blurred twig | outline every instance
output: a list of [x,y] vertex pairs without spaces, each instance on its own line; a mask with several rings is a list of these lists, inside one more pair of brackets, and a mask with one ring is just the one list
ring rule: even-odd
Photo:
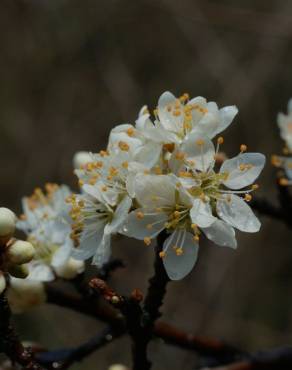
[[11,322],[11,313],[10,308],[8,302],[4,293],[0,297],[0,352],[6,354],[9,359],[14,363],[21,365],[23,369],[40,370],[44,370],[36,361],[32,352],[28,349],[24,348]]

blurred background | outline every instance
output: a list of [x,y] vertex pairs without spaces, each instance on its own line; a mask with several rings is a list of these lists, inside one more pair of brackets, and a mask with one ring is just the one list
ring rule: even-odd
[[[0,190],[1,206],[10,207],[19,213],[21,197],[30,194],[36,186],[41,186],[46,182],[66,183],[76,190],[76,181],[72,173],[72,156],[78,150],[99,151],[105,147],[111,127],[121,123],[133,123],[141,106],[147,104],[154,109],[162,91],[169,90],[176,94],[187,92],[192,96],[202,95],[222,106],[236,104],[240,111],[233,124],[225,133],[224,149],[230,156],[238,153],[240,143],[248,144],[249,150],[262,152],[269,156],[274,153],[280,153],[282,145],[276,124],[277,111],[286,111],[287,100],[292,96],[292,3],[288,0],[239,0],[233,1],[177,0],[106,0],[0,0],[0,159],[1,177]],[[164,307],[164,319],[190,332],[221,338],[245,349],[254,350],[289,344],[292,340],[292,258],[291,231],[281,224],[262,217],[262,231],[256,235],[238,234],[239,248],[236,252],[202,242],[199,261],[193,272],[183,281],[170,284]],[[16,318],[23,339],[39,341],[51,348],[79,344],[101,329],[102,324],[71,312],[48,305]],[[124,258],[129,268],[117,272],[111,284],[125,295],[136,287],[145,292],[147,285],[147,277],[151,275],[153,252],[137,242],[128,240],[114,247],[115,256]],[[196,355],[155,342],[151,346],[151,356],[155,363],[154,370],[194,370]],[[108,346],[74,368],[86,370],[106,370],[110,364],[118,362],[130,365],[130,342],[125,338]],[[267,161],[258,194],[276,202],[275,171]]]

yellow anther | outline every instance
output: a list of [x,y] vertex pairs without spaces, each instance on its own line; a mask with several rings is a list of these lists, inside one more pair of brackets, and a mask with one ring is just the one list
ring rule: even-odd
[[181,177],[192,178],[192,174],[189,172],[185,171],[181,171],[180,173],[179,171],[179,177]]
[[183,253],[183,249],[180,247],[179,247],[175,249],[175,252],[177,256],[181,256]]
[[140,211],[139,210],[136,214],[137,219],[143,219],[144,217],[144,213]]
[[128,136],[132,137],[133,136],[135,131],[134,132],[134,128],[130,127],[132,128],[128,128],[127,131]]
[[181,111],[177,109],[177,111],[176,109],[173,113],[174,117],[175,115],[176,117],[181,115]]
[[161,175],[162,174],[162,170],[159,166],[155,166],[154,169],[153,169],[156,175]]
[[178,160],[184,160],[185,158],[185,153],[183,152],[178,152],[175,154],[175,158]]
[[151,243],[151,238],[149,237],[145,237],[144,240],[144,242],[148,247]]
[[149,230],[151,230],[153,227],[153,225],[151,224],[149,224],[145,227]]
[[200,237],[197,233],[196,235],[194,235],[193,239],[196,243],[197,242],[200,240]]
[[161,258],[164,258],[166,255],[167,254],[163,251],[162,250],[159,254],[160,259]]
[[280,178],[279,180],[279,184],[282,186],[286,186],[290,183],[289,182],[286,178]]
[[257,184],[253,184],[252,186],[252,190],[257,190],[259,187],[259,185]]
[[180,216],[180,212],[179,211],[175,211],[173,214],[175,218],[179,218]]
[[243,144],[241,145],[240,146],[240,152],[242,153],[246,151],[247,151],[247,145]]
[[92,177],[89,181],[90,186],[91,185],[94,185],[96,183],[97,179],[96,177]]
[[275,166],[276,167],[280,167],[282,165],[282,161],[278,156],[274,155],[272,155],[271,160],[271,164]]
[[98,153],[103,157],[108,156],[109,155],[107,151],[102,150]]
[[119,148],[123,151],[129,151],[130,147],[129,146],[126,142],[122,141],[121,140],[118,144]]
[[245,194],[244,200],[248,202],[252,200],[252,196],[249,194]]
[[204,141],[203,139],[199,139],[196,141],[196,145],[201,146],[203,146],[205,142]]
[[128,169],[129,165],[130,164],[126,161],[122,163],[122,167],[126,169]]
[[79,179],[78,183],[81,188],[84,184],[84,181],[80,179]]
[[108,190],[107,186],[102,186],[101,189],[104,193],[105,192]]
[[175,148],[175,144],[171,143],[167,144],[164,144],[163,147],[164,150],[169,152],[171,153],[173,152]]
[[224,143],[224,139],[222,136],[217,139],[217,143],[221,145],[222,144]]

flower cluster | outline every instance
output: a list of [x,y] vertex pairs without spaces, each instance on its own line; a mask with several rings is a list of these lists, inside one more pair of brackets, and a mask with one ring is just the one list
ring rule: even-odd
[[1,295],[6,288],[6,274],[16,278],[27,278],[28,272],[25,264],[31,261],[34,257],[35,251],[31,243],[13,238],[17,219],[14,213],[7,208],[1,207],[0,210],[0,293]]
[[277,122],[280,130],[280,134],[285,143],[285,147],[283,149],[283,156],[274,155],[272,158],[272,164],[283,169],[285,173],[285,177],[280,178],[280,185],[292,185],[292,99],[290,99],[288,103],[288,112],[286,116],[284,113],[279,113],[277,118]]
[[178,98],[169,92],[164,92],[160,98],[152,120],[147,106],[142,108],[134,125],[126,124],[119,125],[111,131],[107,149],[96,154],[88,153],[81,153],[75,157],[75,164],[81,165],[75,172],[79,179],[81,194],[72,194],[68,200],[71,204],[72,229],[71,238],[74,243],[72,254],[75,259],[84,260],[93,257],[93,263],[100,266],[108,260],[111,252],[111,235],[118,233],[142,240],[149,246],[154,238],[163,231],[167,234],[160,254],[169,277],[174,280],[181,279],[190,272],[197,260],[201,233],[218,245],[236,248],[235,229],[245,232],[258,232],[260,223],[247,203],[252,199],[251,192],[259,187],[254,183],[264,167],[266,157],[259,153],[247,153],[247,145],[241,145],[239,154],[231,159],[222,160],[219,149],[224,137],[218,137],[214,144],[212,140],[230,125],[237,113],[236,106],[230,106],[219,109],[216,103],[207,101],[202,97],[190,99],[187,93]]
[[71,229],[69,211],[69,207],[65,200],[71,195],[70,189],[66,185],[59,186],[55,184],[46,184],[46,193],[39,188],[36,188],[32,196],[23,198],[23,213],[17,223],[17,228],[25,232],[28,240],[32,243],[35,249],[35,257],[28,266],[29,270],[29,280],[40,281],[44,282],[54,280],[56,275],[63,278],[73,278],[79,273],[84,271],[84,264],[71,258],[71,254],[73,245],[70,236]]

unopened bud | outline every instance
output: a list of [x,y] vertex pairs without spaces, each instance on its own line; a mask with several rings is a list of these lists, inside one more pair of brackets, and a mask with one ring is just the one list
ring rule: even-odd
[[83,166],[90,162],[92,162],[92,158],[89,152],[84,151],[80,151],[76,153],[73,158],[73,165],[75,169],[78,169]]
[[24,265],[13,265],[9,267],[8,271],[12,276],[17,278],[24,279],[29,275],[29,271],[27,267]]
[[26,241],[18,240],[17,240],[11,245],[10,245],[8,249],[7,254],[8,261],[12,264],[21,265],[30,262],[33,258],[35,254],[35,250],[32,244]]
[[16,221],[16,217],[14,213],[10,210],[8,208],[0,207],[0,237],[12,236],[15,230]]
[[84,271],[85,267],[84,261],[81,261],[70,258],[67,262],[67,263],[61,266],[55,266],[54,268],[57,275],[61,278],[71,280],[69,279],[74,279],[76,276]]
[[6,281],[4,276],[3,273],[0,272],[0,293],[1,295],[4,291],[6,287]]
[[115,364],[111,365],[108,369],[109,370],[129,370],[129,368],[121,364]]

